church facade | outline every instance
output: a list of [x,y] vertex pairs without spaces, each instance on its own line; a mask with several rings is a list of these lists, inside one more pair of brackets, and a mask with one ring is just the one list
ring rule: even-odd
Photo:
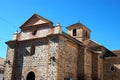
[[5,43],[8,45],[6,60],[5,63],[4,80],[119,80],[120,78],[120,59],[119,55],[120,51],[111,51],[99,44],[90,39],[90,30],[82,24],[80,23],[76,23],[67,27],[67,33],[63,32],[62,29],[61,25],[59,23],[55,26],[53,26],[53,22],[43,17],[36,14],[35,13],[32,17],[27,20],[24,24],[20,26],[21,31],[17,32],[13,35],[13,39]]

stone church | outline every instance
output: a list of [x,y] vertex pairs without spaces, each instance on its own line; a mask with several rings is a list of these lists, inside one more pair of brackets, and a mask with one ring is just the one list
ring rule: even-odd
[[97,43],[90,39],[90,29],[89,29],[84,25],[79,22],[71,25],[67,27],[67,33],[63,32],[62,29],[61,25],[58,23],[55,27],[51,21],[43,17],[36,14],[33,14],[24,24],[20,26],[20,32],[18,32],[14,33],[13,38],[12,40],[5,42],[8,46],[6,59],[5,63],[4,80],[120,80],[120,52],[119,50],[113,51],[111,51],[105,47]]

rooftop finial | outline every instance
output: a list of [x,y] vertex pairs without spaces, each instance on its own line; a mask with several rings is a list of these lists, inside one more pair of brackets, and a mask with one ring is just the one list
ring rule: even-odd
[[59,21],[56,25],[56,26],[60,26],[60,25]]
[[13,35],[13,40],[17,40],[18,32],[18,30],[16,30],[16,31]]
[[18,31],[17,29],[15,33],[16,33],[17,35]]

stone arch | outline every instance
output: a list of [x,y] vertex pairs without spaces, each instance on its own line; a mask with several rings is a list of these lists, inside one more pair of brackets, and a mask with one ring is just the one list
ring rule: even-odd
[[27,74],[26,79],[27,80],[35,80],[36,77],[34,72],[32,71],[31,71]]
[[[39,79],[39,74],[40,74],[38,70],[32,67],[28,67],[28,68],[24,70],[22,78],[22,80],[27,80],[27,77],[30,72],[30,76],[32,74],[35,75],[35,79],[32,80],[39,80],[40,78]],[[34,73],[35,74],[33,74],[33,73]]]

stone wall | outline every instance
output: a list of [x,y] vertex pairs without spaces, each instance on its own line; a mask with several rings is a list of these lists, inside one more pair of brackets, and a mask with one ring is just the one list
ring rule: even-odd
[[[23,61],[22,60],[20,65],[23,65],[22,70],[22,78],[26,78],[29,72],[31,72],[31,71],[35,73],[35,77],[37,80],[40,79],[46,79],[47,77],[47,73],[46,75],[47,71],[48,56],[48,40],[40,40],[42,41],[35,42],[24,44],[19,47],[19,54],[22,54],[23,53]],[[35,54],[31,55],[29,54],[31,54],[30,50],[31,46],[35,46]],[[19,59],[21,58],[19,56],[22,56],[22,55],[19,55],[18,56]],[[17,68],[20,70],[18,67]],[[21,61],[19,60],[17,60],[19,61]]]
[[91,52],[86,48],[85,47],[85,51],[84,56],[85,54],[84,59],[84,73],[85,77],[84,75],[85,79],[86,80],[92,80],[92,66],[93,68],[92,62],[93,64],[92,59],[93,57]]
[[98,80],[98,54],[97,53],[93,53],[92,58],[92,80]]
[[48,79],[46,80],[57,80],[57,69],[58,55],[58,45],[59,39],[57,38],[51,38],[49,41],[49,51],[48,58],[49,62],[48,67]]
[[118,66],[119,67],[115,66],[120,64],[118,63],[120,63],[120,61],[119,57],[109,57],[105,59],[104,60],[103,66],[104,64],[103,69],[103,80],[119,80],[120,78],[120,67]]
[[74,43],[65,38],[61,37],[59,43],[59,54],[57,64],[58,64],[58,68],[56,69],[58,69],[58,73],[57,76],[58,74],[58,79],[56,80],[62,80],[70,78],[73,80],[77,80],[77,58],[78,50],[78,46]]
[[5,59],[0,57],[0,80],[3,80],[4,68],[4,63]]
[[[49,28],[49,26],[44,26],[44,27],[37,29],[37,31],[35,35],[32,35],[32,33],[34,30],[26,30],[21,32],[20,34],[18,35],[19,37],[18,37],[19,40],[27,40],[28,39],[38,38],[38,37],[46,37],[47,35],[52,34],[54,32],[54,29],[53,28]],[[36,30],[36,29],[35,30]]]
[[84,80],[84,55],[85,57],[84,52],[84,47],[83,46],[79,46],[79,50],[77,60],[77,79],[80,80]]
[[103,80],[103,59],[101,57],[102,54],[97,54],[98,58],[98,80]]
[[13,67],[13,63],[15,50],[14,51],[15,46],[13,45],[9,45],[7,51],[6,61],[5,66],[5,68],[4,71],[5,69],[4,74],[4,80],[11,80],[12,76]]
[[[33,72],[35,75],[35,79],[38,80],[57,80],[57,63],[56,63],[58,56],[58,40],[59,42],[58,38],[52,37],[54,38],[48,38],[36,40],[30,41],[22,41],[17,44],[17,48],[13,47],[12,48],[8,48],[7,56],[7,60],[11,60],[10,61],[11,64],[6,64],[5,77],[4,75],[5,80],[11,80],[13,78],[15,80],[26,80],[26,78],[29,72]],[[32,49],[34,45],[35,49],[34,55],[33,52],[31,56],[31,52],[31,47]],[[13,58],[14,60],[14,65],[13,62]],[[15,52],[16,56],[14,54]],[[11,69],[14,68],[13,70]],[[14,58],[15,56],[15,60]]]

